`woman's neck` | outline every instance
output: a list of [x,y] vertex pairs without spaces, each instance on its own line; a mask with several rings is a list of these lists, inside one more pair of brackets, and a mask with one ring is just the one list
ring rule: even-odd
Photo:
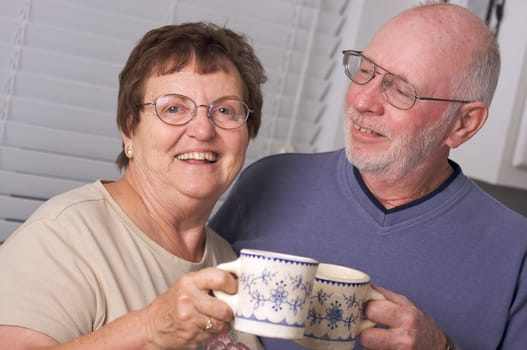
[[182,206],[177,203],[167,204],[155,196],[151,188],[138,186],[132,177],[126,175],[119,180],[105,185],[112,196],[136,225],[150,238],[169,252],[183,259],[194,262],[201,262],[204,252],[206,235],[205,230],[206,216],[197,216],[197,210],[186,208],[181,210]]

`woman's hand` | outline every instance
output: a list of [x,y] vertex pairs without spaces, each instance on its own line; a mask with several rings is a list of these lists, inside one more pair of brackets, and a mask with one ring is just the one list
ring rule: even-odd
[[207,268],[200,271],[185,274],[167,291],[158,297],[143,311],[145,319],[146,334],[148,338],[148,349],[195,349],[203,342],[220,333],[229,332],[233,314],[229,305],[210,295],[210,290],[220,290],[230,294],[236,293],[237,283],[235,279],[230,273],[214,268]]

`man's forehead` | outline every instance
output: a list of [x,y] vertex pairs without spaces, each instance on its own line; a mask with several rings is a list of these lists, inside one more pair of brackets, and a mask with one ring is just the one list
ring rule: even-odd
[[[443,63],[441,51],[433,48],[425,49],[419,48],[414,45],[402,46],[403,44],[397,45],[377,45],[368,46],[364,51],[364,55],[384,70],[400,77],[415,87],[418,93],[430,93],[444,83],[448,86],[447,82],[450,69],[447,60]],[[431,85],[436,88],[430,88]]]

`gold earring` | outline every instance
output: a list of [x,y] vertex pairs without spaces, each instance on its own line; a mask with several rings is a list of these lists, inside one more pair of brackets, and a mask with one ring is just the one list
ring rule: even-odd
[[126,153],[128,157],[131,157],[133,153],[133,149],[131,145],[128,145],[126,148]]

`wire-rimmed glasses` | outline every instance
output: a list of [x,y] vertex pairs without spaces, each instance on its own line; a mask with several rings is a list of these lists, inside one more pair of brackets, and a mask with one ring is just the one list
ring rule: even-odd
[[175,126],[185,125],[192,120],[195,116],[199,107],[205,107],[207,110],[207,115],[214,125],[223,129],[235,129],[241,127],[247,120],[251,111],[245,102],[232,98],[221,98],[213,102],[209,105],[198,105],[190,98],[186,96],[178,94],[168,94],[157,97],[153,102],[147,102],[138,106],[142,107],[153,104],[157,117],[164,123]]
[[[425,97],[417,95],[415,88],[408,82],[401,77],[390,72],[377,64],[367,57],[363,55],[362,51],[350,50],[343,50],[343,64],[346,76],[354,82],[360,85],[364,85],[373,80],[376,75],[382,75],[382,90],[384,98],[393,106],[399,109],[407,110],[413,107],[417,100],[423,100],[438,101],[460,103],[468,103],[473,102],[468,100],[435,98],[431,97]],[[380,73],[379,69],[383,69],[384,73]]]

